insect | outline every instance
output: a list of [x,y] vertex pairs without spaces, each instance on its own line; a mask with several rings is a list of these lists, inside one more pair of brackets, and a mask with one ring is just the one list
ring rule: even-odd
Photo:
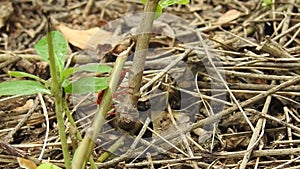
[[104,91],[105,90],[100,90],[98,93],[96,103],[98,106],[101,102],[103,97]]

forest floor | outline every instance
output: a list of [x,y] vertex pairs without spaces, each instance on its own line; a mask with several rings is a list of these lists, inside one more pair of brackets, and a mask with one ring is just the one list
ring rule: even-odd
[[[192,0],[188,5],[174,5],[163,10],[163,15],[155,21],[151,34],[150,44],[146,62],[138,108],[140,115],[139,119],[143,124],[148,117],[151,121],[141,140],[136,140],[137,133],[129,133],[124,130],[129,127],[115,124],[113,114],[99,134],[93,153],[94,159],[99,168],[292,168],[300,165],[299,153],[300,131],[300,0],[270,2],[270,0]],[[100,0],[90,4],[86,1],[71,0],[51,1],[2,1],[0,3],[0,82],[29,78],[15,78],[8,75],[8,71],[16,70],[36,75],[43,79],[50,81],[49,65],[35,51],[34,46],[47,32],[47,27],[51,22],[51,29],[61,31],[69,43],[67,62],[69,67],[91,63],[100,63],[112,66],[117,56],[115,54],[127,37],[136,38],[144,5],[138,0]],[[0,168],[20,168],[19,160],[29,159],[37,164],[48,161],[60,167],[64,166],[55,113],[54,98],[48,95],[4,96],[0,95]],[[83,135],[91,121],[93,113],[97,110],[96,101],[97,93],[87,95],[66,95],[78,128]],[[126,141],[104,163],[96,161],[120,136],[126,136]],[[115,112],[122,104],[124,95],[131,94],[121,87],[114,98]],[[74,152],[76,144],[72,138],[72,128],[65,122],[70,152]],[[133,49],[124,67],[129,71],[132,64]],[[179,133],[177,137],[168,138],[167,134]],[[162,142],[153,142],[162,138],[167,138]],[[132,148],[134,140],[140,142]],[[159,76],[155,82],[150,81]],[[73,79],[80,78],[73,75]]]

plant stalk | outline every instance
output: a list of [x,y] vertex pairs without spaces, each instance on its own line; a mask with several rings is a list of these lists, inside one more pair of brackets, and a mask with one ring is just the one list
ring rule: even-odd
[[58,126],[59,133],[60,139],[62,145],[62,149],[64,160],[65,167],[66,169],[70,169],[71,167],[71,163],[69,151],[67,141],[67,137],[65,133],[65,129],[63,117],[63,113],[62,88],[58,79],[60,79],[59,77],[59,73],[56,67],[56,59],[54,55],[53,49],[53,45],[51,32],[48,32],[47,35],[48,52],[49,58],[49,63],[51,76],[52,82],[51,89],[54,96],[55,104],[55,109]]
[[[68,107],[66,100],[64,98],[63,103],[64,110],[70,124],[76,131],[75,135],[77,140],[78,140],[78,142],[82,141],[82,137],[80,133],[72,116]],[[97,167],[91,155],[89,158],[89,160],[91,168],[92,169],[97,169]]]
[[143,73],[145,64],[146,56],[148,49],[152,26],[155,18],[155,14],[158,4],[159,0],[147,0],[144,10],[143,17],[140,24],[139,33],[135,50],[135,54],[133,60],[133,66],[129,75],[129,85],[132,90],[132,94],[130,97],[131,105],[136,108],[139,95],[140,88],[141,86]]
[[91,125],[87,130],[84,138],[77,150],[76,155],[73,160],[72,163],[72,169],[80,169],[84,168],[87,160],[90,156],[94,146],[94,144],[96,140],[101,129],[105,122],[105,118],[107,114],[111,107],[112,96],[115,91],[117,88],[121,73],[123,69],[124,64],[131,49],[133,45],[127,49],[128,50],[122,52],[118,57],[115,63],[113,70],[112,70],[109,82],[109,86],[104,92],[103,97],[101,103],[98,108],[98,112],[96,113]]
[[105,152],[99,157],[97,161],[101,162],[102,163],[107,159],[110,157],[111,153],[112,152],[116,152],[120,147],[124,145],[125,136],[121,136],[113,145],[108,148],[107,152]]

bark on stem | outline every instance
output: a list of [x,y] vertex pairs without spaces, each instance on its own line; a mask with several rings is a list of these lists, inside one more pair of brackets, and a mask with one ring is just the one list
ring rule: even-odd
[[132,90],[132,95],[130,96],[131,106],[136,107],[139,96],[139,92],[141,85],[146,56],[148,49],[152,26],[155,18],[155,14],[158,4],[159,0],[147,0],[144,11],[143,17],[140,23],[139,33],[136,46],[134,59],[133,60],[133,66],[131,71],[129,75],[129,85]]

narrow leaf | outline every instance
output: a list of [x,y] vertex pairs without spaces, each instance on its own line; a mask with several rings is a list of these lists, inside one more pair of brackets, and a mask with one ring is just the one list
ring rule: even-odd
[[95,93],[99,91],[107,88],[108,86],[108,79],[110,78],[105,77],[101,78],[93,77],[86,77],[72,83],[71,83],[65,87],[65,92],[68,93],[76,94],[81,93],[86,93],[93,92]]
[[71,84],[70,80],[66,79],[62,82],[61,86],[64,88],[65,88],[69,85]]
[[159,5],[162,7],[160,8],[164,8],[175,4],[185,5],[183,4],[188,4],[189,2],[189,0],[160,0],[159,3]]
[[20,80],[16,81],[8,81],[0,83],[0,96],[7,95],[26,95],[35,94],[39,92],[49,94],[51,94],[50,90],[49,90],[44,86],[40,83],[35,81],[27,80]]
[[8,71],[8,73],[10,76],[17,77],[26,77],[31,78],[38,81],[43,83],[49,86],[50,85],[49,82],[45,81],[47,80],[42,79],[39,77],[32,74],[26,73],[27,72],[13,71]]
[[61,78],[62,77],[61,79],[62,81],[66,79],[75,72],[76,69],[72,67],[70,68],[66,68],[68,69],[63,70],[61,76],[62,74]]

